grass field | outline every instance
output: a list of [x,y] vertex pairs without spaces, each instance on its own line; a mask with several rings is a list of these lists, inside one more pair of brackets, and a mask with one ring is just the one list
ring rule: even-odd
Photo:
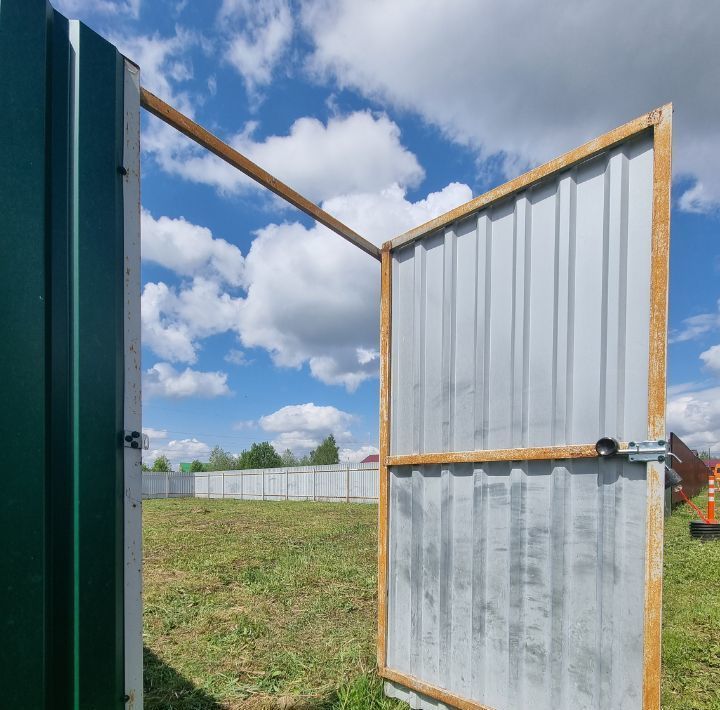
[[145,672],[146,708],[294,708],[346,710],[383,710],[402,706],[383,698],[379,681],[373,673],[375,646],[376,548],[377,507],[373,505],[183,499],[144,501]]
[[[383,698],[381,684],[374,672],[377,508],[372,505],[179,499],[144,501],[145,589],[145,677],[147,709],[222,709],[389,710],[406,706]],[[689,538],[686,511],[679,511],[667,522],[664,643],[663,710],[720,710],[720,544],[700,543]]]
[[[666,521],[663,621],[663,710],[720,710],[720,541],[704,543],[689,537],[688,523],[693,517],[684,505]],[[695,502],[705,511],[707,503],[706,493],[695,498]]]

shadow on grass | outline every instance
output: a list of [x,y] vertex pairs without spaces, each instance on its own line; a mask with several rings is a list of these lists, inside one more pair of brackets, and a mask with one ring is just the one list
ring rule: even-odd
[[216,700],[200,689],[153,653],[150,649],[145,646],[143,650],[144,672],[144,707],[148,710],[156,709],[179,710],[222,710],[223,706],[218,704]]

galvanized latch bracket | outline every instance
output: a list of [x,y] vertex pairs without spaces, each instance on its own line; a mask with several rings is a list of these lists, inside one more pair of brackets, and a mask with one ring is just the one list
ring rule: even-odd
[[146,434],[136,431],[124,430],[123,435],[123,445],[125,448],[149,450],[149,438]]
[[627,455],[630,462],[664,462],[668,454],[668,446],[666,440],[658,440],[654,441],[629,442],[627,449],[619,449],[618,455]]

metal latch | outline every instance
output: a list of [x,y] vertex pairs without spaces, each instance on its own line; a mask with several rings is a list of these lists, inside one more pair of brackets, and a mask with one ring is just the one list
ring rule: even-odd
[[626,448],[621,448],[618,441],[611,437],[602,437],[596,444],[596,450],[599,456],[605,457],[617,455],[626,456],[630,462],[663,462],[670,456],[677,458],[673,453],[668,451],[668,442],[661,439],[652,441],[629,442]]
[[664,462],[667,455],[667,442],[663,440],[651,441],[629,442],[627,449],[619,449],[618,454],[628,456],[629,461],[634,462],[649,462],[653,461]]
[[149,450],[149,438],[146,434],[136,431],[125,430],[123,433],[123,445],[127,448]]

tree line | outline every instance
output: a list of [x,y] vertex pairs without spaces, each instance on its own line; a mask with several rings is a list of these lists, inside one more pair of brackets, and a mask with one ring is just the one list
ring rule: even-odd
[[[236,456],[216,444],[212,450],[207,463],[196,459],[191,462],[190,471],[196,473],[200,472],[273,468],[313,465],[330,465],[339,463],[339,450],[334,436],[331,434],[323,440],[319,446],[308,454],[298,457],[288,448],[280,455],[268,441],[252,444],[250,449],[244,450]],[[165,455],[158,455],[150,468],[144,462],[142,466],[144,471],[161,472],[172,472],[172,464]]]

